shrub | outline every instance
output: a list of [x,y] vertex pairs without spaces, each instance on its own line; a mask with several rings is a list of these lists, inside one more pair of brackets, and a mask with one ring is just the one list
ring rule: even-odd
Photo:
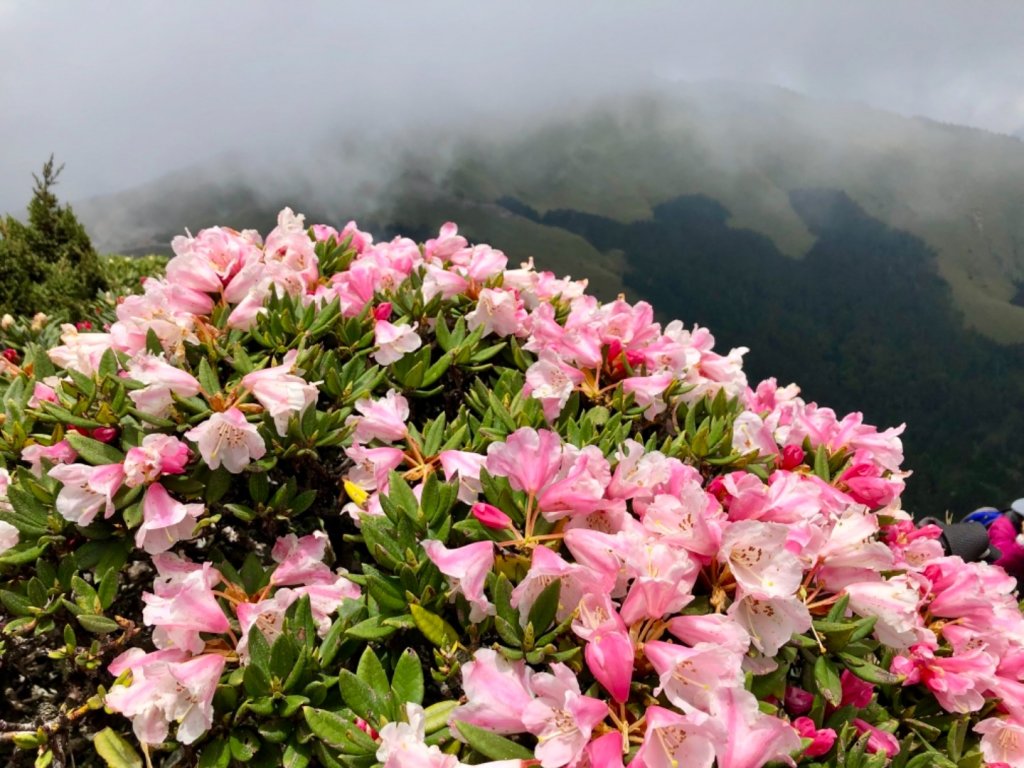
[[22,223],[10,215],[0,222],[0,306],[9,312],[27,315],[42,311],[49,313],[61,312],[71,315],[83,315],[93,304],[98,291],[106,287],[99,261],[85,230],[68,205],[61,205],[52,190],[63,167],[55,167],[52,157],[44,164],[41,177],[36,176],[33,196],[28,206],[28,223]]
[[595,301],[582,283],[506,263],[504,254],[485,245],[470,246],[450,223],[422,246],[403,238],[377,244],[354,226],[310,228],[287,209],[264,244],[255,233],[215,228],[176,241],[167,274],[119,304],[108,331],[63,328],[59,345],[26,339],[21,357],[4,365],[0,528],[2,623],[0,749],[13,763],[129,765],[404,766],[690,766],[742,768],[795,761],[804,766],[1021,766],[1021,620],[1012,580],[1000,568],[944,556],[935,527],[917,529],[901,507],[901,428],[883,431],[800,399],[796,386],[746,385],[741,349],[718,355],[707,329],[655,324],[650,305]]

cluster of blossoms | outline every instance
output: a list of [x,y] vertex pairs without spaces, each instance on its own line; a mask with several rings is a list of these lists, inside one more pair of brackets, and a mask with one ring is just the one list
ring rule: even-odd
[[[755,768],[768,764],[878,766],[937,754],[934,765],[1024,766],[1024,621],[1005,570],[945,555],[937,526],[918,527],[899,504],[904,482],[900,428],[880,431],[854,413],[841,418],[770,379],[751,388],[742,369],[743,348],[719,355],[707,329],[657,323],[647,303],[600,302],[576,282],[525,265],[510,270],[503,252],[470,243],[450,223],[422,246],[404,237],[380,244],[356,228],[311,227],[287,209],[267,238],[217,227],[176,239],[165,277],[146,280],[143,294],[125,298],[103,330],[64,325],[60,345],[8,360],[4,460],[0,475],[0,574],[17,609],[5,632],[50,631],[67,605],[83,627],[114,639],[90,652],[108,671],[101,705],[130,719],[145,752],[196,746],[209,766],[248,761],[441,768],[474,766]],[[74,554],[80,539],[103,542],[155,574],[152,590],[112,610],[110,562]],[[23,569],[49,556],[71,559],[88,579],[47,566],[37,588]],[[931,745],[938,734],[949,735],[945,754]]]

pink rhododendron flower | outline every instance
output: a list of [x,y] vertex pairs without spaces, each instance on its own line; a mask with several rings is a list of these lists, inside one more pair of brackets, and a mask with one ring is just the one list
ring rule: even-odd
[[861,709],[868,707],[874,695],[874,685],[859,678],[848,670],[844,669],[841,674],[841,696],[840,707],[851,706]]
[[996,670],[997,659],[979,648],[950,656],[936,656],[931,648],[923,644],[916,644],[910,648],[910,656],[898,656],[892,661],[891,672],[905,676],[904,685],[923,683],[933,694],[945,711],[965,713],[980,710],[985,704],[985,691],[991,687]]
[[922,639],[923,625],[918,609],[921,599],[917,586],[905,576],[898,576],[886,581],[862,582],[848,585],[844,588],[850,599],[850,608],[857,615],[863,617],[873,616],[877,618],[874,634],[881,642],[898,649],[903,649]]
[[124,470],[121,464],[102,465],[94,467],[81,464],[67,464],[53,467],[47,474],[63,484],[55,503],[57,510],[64,518],[81,526],[88,526],[93,520],[100,509],[104,508],[104,517],[109,518],[114,512],[113,496],[120,487],[124,479]]
[[221,576],[209,563],[195,564],[169,554],[160,554],[153,557],[159,576],[154,583],[154,593],[143,593],[143,619],[146,624],[154,627],[153,642],[160,649],[174,648],[195,653],[201,653],[206,643],[201,637],[201,633],[220,634],[226,632],[230,625],[213,592],[213,587],[221,580]]
[[513,489],[535,495],[554,478],[561,464],[561,439],[558,434],[547,430],[534,430],[530,428],[521,428],[509,435],[503,443],[493,443],[488,446],[486,468],[490,474],[507,477]]
[[1014,768],[1019,768],[1024,765],[1024,725],[1015,718],[1005,718],[989,717],[973,727],[974,732],[982,735],[980,747],[985,760],[991,765],[996,762],[1002,762]]
[[777,718],[759,711],[757,699],[749,692],[740,687],[722,687],[714,707],[716,724],[721,728],[722,736],[714,742],[718,768],[759,768],[772,760],[786,759],[792,753],[800,749],[802,743],[799,735],[790,725]]
[[104,353],[111,348],[113,341],[109,333],[80,333],[73,324],[66,323],[61,326],[61,345],[48,350],[48,356],[55,364],[64,368],[74,370],[87,376],[93,376],[98,370],[100,361]]
[[715,760],[715,749],[711,739],[712,733],[705,716],[695,715],[682,715],[658,706],[649,706],[645,714],[646,726],[643,742],[634,759],[630,764],[631,768],[710,768]]
[[252,460],[257,460],[266,454],[266,446],[255,425],[248,423],[240,410],[233,407],[224,412],[215,413],[203,423],[185,433],[185,437],[197,443],[200,455],[211,469],[216,469],[222,465],[231,473],[241,473]]
[[532,677],[531,686],[536,697],[527,704],[522,715],[522,721],[527,730],[539,738],[535,754],[543,768],[556,768],[576,764],[590,739],[593,729],[608,716],[608,706],[601,700],[581,695],[578,681],[575,674],[562,663],[551,664],[552,673],[538,673]]
[[729,607],[727,614],[748,632],[752,643],[767,657],[774,657],[782,646],[787,643],[794,633],[803,633],[810,629],[812,620],[805,604],[797,598],[777,598],[761,599],[750,596],[744,596]]
[[190,538],[195,528],[197,518],[201,516],[204,510],[204,504],[183,504],[173,499],[160,483],[153,483],[147,488],[142,505],[143,517],[142,522],[136,532],[135,541],[136,545],[151,554],[165,552],[179,541]]
[[212,700],[225,665],[225,658],[217,654],[206,654],[191,658],[179,650],[165,650],[147,654],[134,647],[121,655],[110,664],[111,673],[117,675],[129,669],[133,673],[130,686],[115,686],[105,696],[105,705],[131,719],[136,736],[145,744],[159,744],[167,739],[169,723],[178,722],[176,740],[183,744],[191,744],[211,727],[213,715]]
[[655,691],[655,696],[663,692],[670,701],[684,711],[698,710],[711,715],[719,689],[726,687],[741,687],[743,678],[742,656],[726,648],[706,643],[700,643],[691,648],[671,643],[652,641],[644,644],[643,652],[660,678],[660,685]]
[[270,583],[276,585],[295,585],[333,582],[335,575],[323,561],[326,554],[327,536],[323,531],[316,531],[311,534],[300,538],[292,533],[277,539],[271,553],[272,559],[278,564],[271,575]]
[[123,465],[125,474],[125,485],[131,488],[153,482],[164,475],[177,475],[183,473],[192,453],[186,444],[174,437],[162,434],[149,434],[144,437],[140,446],[129,449]]
[[148,354],[138,354],[128,364],[129,377],[146,385],[143,389],[129,391],[129,396],[141,412],[160,418],[166,417],[170,412],[173,401],[172,394],[181,397],[193,397],[201,391],[201,387],[197,379],[187,372],[168,363],[160,357]]
[[403,325],[394,325],[384,319],[378,319],[375,325],[375,343],[378,348],[372,355],[373,359],[380,365],[390,365],[398,361],[407,354],[419,349],[422,345],[422,338],[416,333],[417,323],[411,326]]
[[567,562],[558,554],[543,546],[539,546],[534,549],[530,568],[526,576],[514,589],[511,596],[511,605],[519,610],[521,622],[525,628],[529,611],[545,588],[555,580],[561,581],[558,609],[556,613],[556,620],[562,622],[576,609],[582,598],[594,582],[592,572],[585,567]]
[[455,450],[442,451],[438,456],[447,481],[458,480],[458,499],[466,504],[474,504],[482,490],[479,478],[480,470],[485,464],[487,457],[481,454]]
[[800,585],[803,571],[798,560],[785,546],[788,534],[787,528],[779,524],[748,520],[731,524],[723,533],[719,560],[727,564],[744,593],[760,599],[791,596]]
[[272,597],[253,603],[249,602],[237,604],[235,610],[241,629],[239,641],[236,650],[244,662],[249,660],[248,641],[250,631],[254,626],[259,630],[270,645],[281,635],[286,611],[300,596],[296,590],[285,588],[277,590]]
[[462,594],[471,605],[470,621],[477,622],[494,613],[494,607],[483,593],[484,582],[494,563],[494,545],[489,541],[477,542],[450,550],[438,541],[426,540],[420,543],[427,555],[443,574],[447,576],[455,591]]
[[0,521],[0,555],[18,545],[19,540],[19,533],[16,527],[5,521]]
[[537,362],[530,366],[526,373],[526,384],[523,391],[541,402],[545,417],[550,423],[555,421],[574,390],[584,380],[583,372],[567,364],[552,350],[546,349],[539,354]]
[[487,288],[480,291],[476,307],[465,316],[468,329],[472,331],[482,327],[484,337],[493,333],[499,336],[519,335],[523,332],[527,315],[520,299],[513,291]]
[[473,660],[462,665],[463,690],[467,701],[452,713],[448,722],[465,722],[501,734],[521,733],[527,730],[523,722],[523,715],[533,696],[531,689],[532,672],[522,661],[510,662],[491,649],[480,649],[475,652]]
[[406,422],[409,416],[408,400],[394,390],[389,390],[385,397],[377,400],[367,398],[358,400],[354,406],[360,416],[350,416],[346,423],[355,425],[354,438],[357,442],[365,443],[375,439],[388,443],[403,439],[407,433]]
[[250,391],[273,418],[278,434],[284,436],[287,432],[288,421],[292,415],[300,415],[308,408],[316,403],[318,396],[317,387],[294,373],[294,365],[298,354],[296,350],[292,350],[285,355],[281,365],[251,372],[244,377],[241,382],[242,386]]

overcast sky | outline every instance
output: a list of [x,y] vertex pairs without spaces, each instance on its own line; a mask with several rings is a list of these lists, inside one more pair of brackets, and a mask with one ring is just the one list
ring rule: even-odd
[[73,199],[120,190],[233,149],[285,154],[330,130],[375,135],[395,131],[414,135],[417,126],[487,129],[504,114],[565,110],[574,102],[662,81],[720,79],[774,83],[814,96],[854,100],[903,113],[1008,133],[1024,128],[1024,3],[923,1],[691,2],[592,1],[482,2],[218,2],[211,0],[84,2],[77,0],[0,0],[0,210],[21,211],[29,196],[32,174],[51,151],[67,165],[59,193]]

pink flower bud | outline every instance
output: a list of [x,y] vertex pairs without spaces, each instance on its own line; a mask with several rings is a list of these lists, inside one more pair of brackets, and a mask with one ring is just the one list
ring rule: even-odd
[[793,445],[788,445],[783,448],[780,463],[780,467],[785,470],[791,470],[801,465],[804,461],[805,457],[805,452],[799,446]]
[[486,527],[498,530],[509,529],[512,527],[512,521],[510,517],[495,506],[482,502],[477,502],[471,509],[471,513],[480,523]]
[[359,729],[363,731],[373,739],[378,740],[379,736],[378,732],[364,720],[356,716],[355,720],[355,724]]
[[72,432],[88,437],[89,435],[89,430],[78,426],[70,425],[65,428],[65,432]]
[[811,739],[811,743],[806,748],[803,754],[804,757],[815,757],[823,755],[831,749],[837,737],[836,733],[832,728],[817,729],[813,721],[806,717],[799,717],[791,724],[802,738]]
[[890,758],[899,753],[900,748],[898,739],[892,734],[881,730],[861,719],[856,718],[851,721],[860,735],[866,732],[870,733],[867,743],[867,751],[871,753],[882,751]]
[[392,302],[383,302],[373,309],[373,314],[374,318],[379,321],[386,321],[390,319],[392,312]]
[[842,692],[841,706],[851,705],[861,709],[866,707],[870,704],[874,690],[874,685],[866,682],[855,676],[845,668],[841,676]]
[[109,443],[117,437],[118,433],[118,429],[115,427],[96,427],[91,432],[91,437],[96,440],[102,443]]
[[789,686],[786,690],[784,700],[785,709],[789,715],[794,716],[802,715],[809,711],[813,704],[814,696],[813,694],[801,688],[794,686]]

